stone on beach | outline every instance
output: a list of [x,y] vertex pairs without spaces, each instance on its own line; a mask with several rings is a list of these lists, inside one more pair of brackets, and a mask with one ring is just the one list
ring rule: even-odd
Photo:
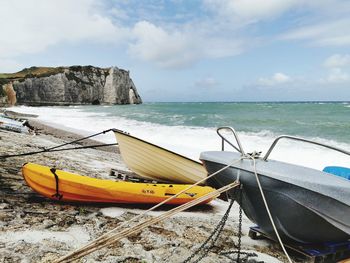
[[[54,202],[34,193],[25,183],[21,175],[21,165],[28,161],[64,169],[84,175],[107,179],[115,179],[108,174],[112,168],[126,173],[130,172],[123,163],[116,147],[111,146],[107,149],[86,149],[77,151],[57,152],[5,159],[0,160],[0,254],[2,258],[0,262],[50,262],[113,229],[120,223],[131,218],[140,213],[150,206],[114,204],[116,205],[77,204]],[[111,247],[103,249],[85,257],[88,262],[182,262],[207,238],[221,218],[229,203],[217,199],[208,205],[192,208],[167,220],[121,240]],[[13,154],[39,150],[43,147],[49,147],[73,140],[79,136],[31,121],[31,124],[40,129],[40,134],[36,136],[0,131],[1,154]],[[202,262],[230,262],[227,258],[219,255],[220,251],[234,250],[237,243],[238,206],[235,205],[222,234],[214,248]],[[269,262],[278,262],[278,259],[270,257],[266,253],[283,261],[283,256],[276,246],[264,240],[251,240],[246,236],[250,225],[248,218],[243,219],[243,228],[242,249],[264,253],[259,255],[259,259]],[[146,215],[146,219],[160,214],[169,208],[165,207]]]

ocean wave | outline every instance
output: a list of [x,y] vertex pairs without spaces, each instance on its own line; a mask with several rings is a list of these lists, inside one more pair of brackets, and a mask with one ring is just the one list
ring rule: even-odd
[[[203,127],[179,125],[171,125],[158,124],[145,121],[132,120],[126,117],[115,116],[107,112],[85,111],[84,108],[60,107],[31,107],[21,106],[10,109],[26,113],[31,113],[39,115],[38,119],[58,125],[56,127],[72,129],[84,135],[92,134],[112,128],[116,128],[130,133],[135,136],[197,160],[201,152],[211,150],[221,150],[221,140],[216,133],[216,128],[212,127]],[[271,155],[272,159],[293,163],[315,168],[320,169],[327,165],[349,166],[349,158],[332,151],[311,145],[298,143],[293,141],[283,140],[276,147]],[[246,152],[259,151],[266,153],[268,149],[274,140],[279,134],[275,131],[267,129],[263,129],[257,132],[237,131]],[[317,137],[312,139],[341,148],[349,149],[350,145],[333,140]],[[115,137],[111,134],[97,137],[98,140],[108,143],[115,142]],[[227,150],[234,150],[231,148],[227,147]]]

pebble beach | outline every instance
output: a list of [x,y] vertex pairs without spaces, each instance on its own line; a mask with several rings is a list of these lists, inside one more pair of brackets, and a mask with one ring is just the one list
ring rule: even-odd
[[350,263],[350,0],[299,1],[257,0],[174,0],[168,1],[82,0],[74,1],[0,0],[0,97],[0,263],[256,263]]
[[[21,173],[21,168],[24,163],[32,162],[92,177],[113,180],[117,179],[109,174],[112,168],[121,173],[131,173],[123,162],[116,145],[97,149],[86,149],[71,151],[44,153],[33,155],[0,159],[0,262],[52,262],[113,229],[123,222],[145,211],[149,206],[118,204],[94,204],[66,203],[50,200],[39,195],[26,185]],[[77,262],[183,262],[206,240],[220,220],[225,212],[229,203],[217,198],[209,204],[195,207],[180,213],[165,221],[125,238],[109,247],[101,249],[78,260]],[[35,129],[37,134],[23,134],[0,130],[0,143],[1,155],[15,154],[36,151],[80,138],[82,137],[69,131],[57,129],[31,118],[29,122]],[[242,232],[242,250],[257,255],[248,262],[285,262],[285,258],[277,245],[267,240],[253,240],[248,237],[249,227],[253,225],[247,218],[243,217]],[[222,234],[208,254],[201,262],[231,262],[230,258],[220,255],[225,251],[235,250],[238,243],[238,205],[235,203]],[[138,222],[156,216],[170,209],[166,206],[160,208],[146,216]],[[75,146],[97,144],[92,139]]]

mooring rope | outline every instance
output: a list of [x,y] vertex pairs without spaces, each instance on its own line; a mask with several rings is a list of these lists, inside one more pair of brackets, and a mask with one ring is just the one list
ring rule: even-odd
[[[278,232],[273,219],[257,174],[255,157],[254,154],[245,154],[239,159],[227,165],[215,172],[191,185],[185,189],[163,201],[154,206],[142,213],[121,224],[121,225],[103,235],[79,249],[74,251],[67,255],[59,259],[55,262],[64,262],[68,260],[78,259],[95,251],[106,246],[108,246],[121,239],[133,233],[141,230],[151,225],[169,217],[188,208],[200,203],[208,199],[217,197],[221,193],[225,192],[239,185],[239,181],[227,185],[206,195],[177,207],[155,218],[139,224],[132,228],[126,229],[118,233],[114,234],[117,230],[136,220],[153,210],[175,198],[195,186],[205,181],[243,159],[249,159],[253,160],[254,172],[261,195],[270,220],[281,247],[289,262],[292,263]],[[101,147],[117,145],[119,143],[93,145],[60,149],[56,149],[58,148],[81,141],[112,131],[114,129],[109,129],[82,138],[38,151],[9,155],[4,155],[0,156],[0,159],[38,154],[41,153],[72,150]]]
[[94,148],[117,145],[117,143],[109,144],[101,144],[97,145],[85,146],[69,148],[61,149],[56,149],[68,145],[73,144],[77,142],[85,140],[111,131],[114,129],[109,129],[101,132],[90,135],[86,137],[81,138],[65,143],[53,147],[42,149],[44,150],[30,152],[17,154],[8,155],[4,155],[0,156],[0,159],[5,159],[13,157],[25,156],[37,154],[42,153],[50,152],[63,151],[79,149]]
[[121,228],[132,222],[137,220],[164,204],[175,198],[181,194],[182,194],[195,186],[202,183],[207,180],[233,165],[241,161],[241,159],[236,159],[238,160],[235,160],[231,163],[227,165],[215,172],[200,180],[186,188],[176,194],[161,202],[140,214],[124,222],[120,225],[91,242],[85,245],[84,248],[91,247],[93,247],[97,241],[102,241],[107,238],[110,234],[111,235],[116,232]]
[[253,162],[254,172],[259,189],[267,212],[272,225],[275,233],[277,237],[278,241],[282,248],[282,249],[288,260],[288,262],[293,263],[293,262],[290,257],[286,250],[284,245],[281,239],[273,219],[268,205],[266,200],[265,195],[261,186],[260,180],[258,175],[256,166],[256,162],[254,154],[250,154],[252,155],[246,155],[246,157],[252,160],[253,160]]
[[253,155],[245,155],[222,168],[185,189],[140,214],[123,223],[119,226],[96,239],[83,247],[76,250],[58,259],[55,263],[68,262],[78,259],[104,247],[111,245],[121,239],[139,231],[153,224],[157,223],[174,215],[206,200],[215,197],[219,194],[227,191],[239,185],[239,182],[236,181],[206,195],[177,207],[158,216],[140,223],[118,232],[121,228],[145,215],[151,211],[175,198],[195,186],[205,181],[244,159],[252,159],[253,163],[254,171],[264,204],[279,242],[289,262],[293,263],[289,256],[280,237],[274,222],[269,208],[259,180],[256,165],[255,156]]
[[121,239],[126,237],[134,233],[138,232],[147,227],[159,222],[172,216],[193,206],[215,197],[220,194],[240,185],[235,181],[203,196],[199,198],[195,199],[180,206],[174,208],[162,214],[161,215],[145,221],[137,225],[130,228],[125,229],[113,235],[107,236],[103,239],[99,241],[94,241],[87,245],[55,261],[56,263],[63,262],[69,262],[78,259],[91,253],[97,250],[110,245]]

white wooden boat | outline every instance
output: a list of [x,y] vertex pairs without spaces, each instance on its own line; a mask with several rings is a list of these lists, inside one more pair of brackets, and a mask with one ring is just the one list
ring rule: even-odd
[[128,168],[138,175],[146,178],[165,182],[186,183],[192,184],[206,177],[207,173],[201,163],[176,153],[140,139],[120,130],[114,129],[115,136],[118,142],[121,155]]

